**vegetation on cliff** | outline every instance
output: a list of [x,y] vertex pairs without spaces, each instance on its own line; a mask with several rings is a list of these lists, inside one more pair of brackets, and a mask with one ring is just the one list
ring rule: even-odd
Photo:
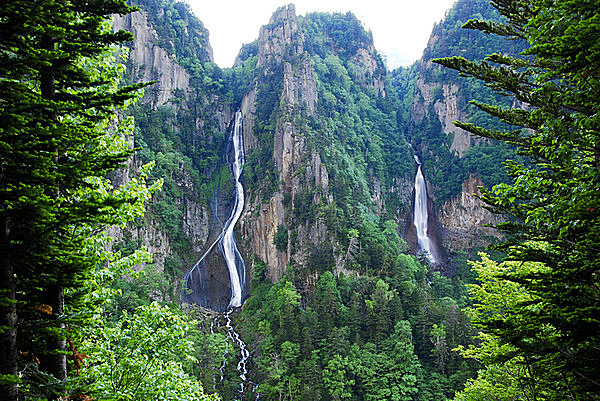
[[[108,45],[132,40],[125,32],[112,33],[104,19],[111,13],[132,11],[121,1],[79,4],[47,0],[34,3],[10,0],[0,14],[0,192],[1,196],[0,317],[0,388],[9,400],[64,398],[213,400],[202,388],[218,392],[225,399],[256,397],[267,400],[509,400],[592,400],[598,398],[598,208],[598,11],[584,0],[460,1],[436,27],[423,59],[414,66],[388,73],[370,35],[352,13],[315,13],[296,18],[293,5],[279,9],[256,41],[242,47],[234,68],[221,69],[212,63],[207,31],[185,4],[164,0],[138,0],[143,12],[134,24],[153,35],[148,45],[164,56],[151,66],[130,58],[124,72],[114,58],[124,52]],[[233,109],[245,109],[247,219],[239,233],[252,275],[250,295],[240,313],[230,315],[253,355],[244,387],[236,370],[235,344],[215,312],[178,305],[179,279],[208,238],[211,219],[216,227],[232,184],[227,164],[226,132]],[[468,174],[477,174],[490,189],[481,196],[491,209],[509,218],[498,227],[507,235],[498,248],[508,258],[501,263],[483,254],[470,271],[462,251],[441,265],[431,266],[426,258],[412,255],[400,235],[410,212],[414,148],[419,153],[438,204],[455,196]],[[115,111],[135,96],[137,78],[150,70],[159,78],[164,70],[178,75],[166,86],[158,85],[115,119]],[[104,229],[114,224],[123,228],[119,243],[110,243]],[[145,242],[163,252],[159,265],[140,246]],[[166,245],[139,233],[164,232]],[[152,195],[146,219],[132,224]],[[465,78],[430,61],[435,60],[471,77]],[[455,130],[446,117],[466,118]],[[127,162],[129,170],[118,175],[114,170]],[[259,259],[260,248],[269,248],[268,258]],[[124,138],[132,138],[136,156]],[[466,131],[487,139],[472,140]]]
[[[114,186],[107,176],[124,166],[133,153],[126,138],[131,135],[132,123],[130,118],[118,118],[116,112],[130,101],[145,84],[119,85],[123,70],[116,58],[121,56],[116,46],[132,39],[126,31],[113,32],[106,18],[115,13],[127,14],[133,10],[122,1],[102,1],[90,3],[55,1],[7,1],[0,12],[0,121],[0,142],[2,149],[0,158],[1,234],[0,293],[0,388],[2,399],[11,401],[73,398],[88,399],[98,394],[89,384],[107,379],[109,371],[78,382],[75,378],[89,356],[83,338],[92,339],[88,332],[98,329],[94,323],[110,282],[136,265],[151,260],[146,251],[138,250],[129,254],[113,253],[106,250],[109,239],[106,229],[115,225],[122,227],[143,213],[144,205],[161,186],[162,179],[147,185],[148,175],[154,162],[138,167],[138,173],[119,186]],[[95,338],[96,347],[108,338],[100,336]],[[119,392],[114,399],[123,399],[125,393]],[[100,356],[100,365],[107,362]]]
[[144,204],[159,185],[146,186],[147,167],[140,177],[114,189],[106,176],[124,163],[133,154],[123,137],[131,121],[115,122],[115,110],[134,97],[143,84],[118,88],[121,71],[114,60],[116,49],[110,46],[130,40],[131,34],[122,31],[113,33],[105,19],[112,13],[126,13],[132,10],[123,2],[73,3],[58,1],[26,2],[11,1],[3,5],[0,18],[2,36],[0,82],[1,138],[2,154],[0,161],[1,227],[1,349],[2,358],[0,382],[3,399],[17,400],[17,386],[22,396],[55,398],[64,391],[67,377],[67,341],[70,331],[77,331],[86,325],[89,311],[87,284],[92,278],[97,264],[105,261],[100,251],[107,226],[118,224],[122,225],[141,214]]
[[[468,346],[471,337],[470,324],[459,308],[467,301],[464,287],[459,279],[452,280],[433,271],[426,261],[407,255],[407,245],[398,235],[397,214],[409,206],[390,192],[399,180],[412,180],[414,162],[398,113],[400,99],[389,82],[382,60],[373,48],[372,39],[353,15],[314,13],[299,19],[298,25],[303,35],[303,56],[292,52],[283,55],[283,62],[269,64],[264,75],[259,73],[255,130],[260,144],[249,157],[245,169],[251,193],[258,193],[266,201],[285,183],[263,180],[270,174],[278,178],[279,171],[272,171],[275,138],[279,121],[289,121],[308,146],[306,152],[316,149],[329,177],[327,190],[314,184],[314,178],[301,168],[294,174],[303,178],[300,192],[294,188],[286,207],[292,209],[284,223],[279,225],[271,245],[282,251],[291,250],[292,255],[306,255],[306,259],[292,258],[283,277],[273,283],[264,261],[255,259],[251,292],[237,325],[247,342],[255,351],[250,377],[257,386],[254,390],[267,399],[335,400],[340,399],[401,399],[448,400],[476,368],[449,351],[459,345]],[[315,113],[300,105],[289,105],[281,94],[284,86],[284,63],[289,61],[292,69],[302,64],[305,56],[310,58],[317,91]],[[320,220],[326,224],[328,237],[307,250],[297,240],[307,228],[317,226]],[[238,387],[235,381],[217,384],[217,390],[224,398],[233,397]],[[289,19],[277,20],[275,16],[268,28],[277,33],[277,23],[288,23]],[[378,190],[387,195],[378,202],[373,200]],[[211,382],[214,373],[205,377],[205,386]],[[340,263],[346,274],[338,273]]]
[[490,36],[478,31],[461,29],[462,24],[473,18],[499,21],[503,18],[489,2],[481,1],[459,0],[447,13],[444,20],[434,26],[430,39],[421,59],[409,70],[403,69],[392,74],[394,85],[400,89],[406,98],[407,131],[411,142],[422,154],[425,174],[433,189],[431,194],[438,206],[460,193],[462,184],[471,174],[476,174],[488,188],[501,182],[510,182],[511,178],[498,165],[508,158],[515,158],[514,147],[489,140],[484,142],[478,137],[471,137],[467,132],[453,126],[451,120],[460,118],[487,127],[497,127],[499,123],[468,102],[474,98],[493,104],[509,107],[513,99],[499,95],[477,80],[459,77],[457,72],[432,63],[433,59],[458,55],[473,60],[480,60],[489,54],[490,49],[507,54],[517,54],[527,46],[524,40],[505,41],[500,38]]

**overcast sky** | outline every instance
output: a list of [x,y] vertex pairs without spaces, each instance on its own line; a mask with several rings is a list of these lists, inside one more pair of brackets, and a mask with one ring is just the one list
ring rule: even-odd
[[[298,0],[294,2],[298,16],[314,11],[343,12],[352,11],[363,24],[366,29],[372,31],[376,47],[387,59],[387,66],[391,69],[402,65],[406,66],[420,58],[435,22],[439,22],[455,0]],[[186,0],[190,5],[194,13],[210,32],[210,42],[214,52],[215,62],[222,67],[231,67],[242,44],[251,42],[257,39],[260,27],[268,23],[272,14],[277,8],[291,2],[280,0]]]

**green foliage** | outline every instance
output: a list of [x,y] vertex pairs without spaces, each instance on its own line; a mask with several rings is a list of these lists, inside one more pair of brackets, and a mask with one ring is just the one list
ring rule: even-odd
[[[471,345],[467,348],[461,346],[457,348],[465,358],[473,358],[485,364],[485,369],[479,371],[478,378],[469,382],[464,391],[457,395],[456,400],[464,400],[479,399],[499,395],[507,400],[524,400],[529,399],[530,395],[541,392],[540,386],[532,375],[535,370],[545,369],[545,365],[532,359],[526,359],[519,355],[515,347],[502,343],[501,339],[496,335],[490,333],[480,332],[477,337],[480,341],[478,345]],[[488,321],[501,320],[509,318],[518,318],[519,304],[530,304],[533,299],[519,284],[507,281],[503,278],[506,274],[515,271],[527,272],[544,270],[544,266],[540,264],[511,262],[498,263],[493,261],[485,254],[480,254],[482,261],[472,264],[473,269],[477,274],[480,284],[469,285],[469,291],[473,297],[474,305],[466,310],[476,326],[484,330]]]
[[598,370],[600,334],[597,281],[599,254],[598,156],[598,63],[596,39],[600,36],[597,21],[599,17],[597,8],[585,3],[558,0],[525,2],[494,1],[494,6],[509,20],[505,25],[472,20],[465,26],[509,38],[525,38],[531,46],[520,56],[512,57],[497,53],[480,62],[472,62],[460,57],[442,59],[438,62],[483,81],[496,91],[510,95],[527,105],[526,109],[495,106],[478,101],[473,102],[478,108],[503,122],[521,128],[516,130],[491,129],[463,122],[457,125],[477,135],[501,140],[517,147],[519,153],[527,157],[530,164],[510,162],[507,167],[514,184],[497,186],[483,193],[483,199],[491,209],[511,219],[499,226],[508,236],[501,248],[506,251],[510,259],[525,263],[543,263],[544,269],[535,271],[519,270],[506,273],[504,279],[522,286],[532,299],[516,303],[514,315],[485,324],[486,331],[497,336],[500,344],[514,347],[514,353],[526,360],[543,361],[545,368],[531,372],[533,378],[542,383],[538,392],[545,399],[562,399],[577,393],[578,400],[596,399],[600,393]]
[[279,225],[277,231],[274,236],[273,241],[274,244],[278,250],[283,252],[287,250],[288,240],[288,230],[286,226],[284,225]]
[[[180,360],[184,358],[193,358],[194,344],[186,337],[196,323],[154,302],[148,305],[136,308],[132,314],[124,310],[115,325],[105,321],[98,321],[81,340],[79,352],[83,352],[90,357],[86,359],[88,367],[81,370],[73,386],[81,384],[85,385],[87,394],[95,398],[110,400],[166,399],[171,400],[218,400],[218,397],[205,394],[199,382],[185,373]],[[85,384],[94,383],[90,386]]]
[[[161,184],[150,187],[145,184],[148,167],[142,169],[141,177],[115,189],[106,177],[109,173],[122,166],[132,153],[123,137],[129,134],[130,120],[114,121],[117,108],[125,105],[144,84],[118,87],[121,71],[113,45],[131,40],[131,34],[122,31],[114,33],[106,20],[112,14],[133,11],[123,1],[69,2],[48,0],[34,3],[14,1],[5,2],[0,13],[0,121],[0,145],[2,149],[0,187],[0,220],[2,228],[0,273],[4,300],[0,318],[3,325],[0,374],[16,375],[16,368],[24,369],[28,361],[17,361],[17,348],[31,353],[39,359],[39,375],[25,376],[20,389],[32,396],[57,398],[67,377],[65,352],[66,323],[73,327],[84,324],[89,312],[88,282],[102,257],[90,244],[99,241],[99,234],[112,225],[123,225],[142,213],[144,204]],[[10,400],[16,400],[16,385],[2,382],[2,393]]]
[[[400,255],[396,269],[388,273],[389,277],[357,276],[336,278],[331,271],[322,271],[315,283],[307,284],[292,270],[277,283],[254,279],[251,296],[247,301],[238,325],[247,343],[257,344],[251,380],[259,384],[260,397],[270,401],[282,397],[311,400],[373,400],[388,399],[411,400],[447,400],[470,374],[472,368],[459,362],[456,354],[451,354],[448,350],[460,344],[468,346],[470,335],[469,323],[445,292],[453,293],[448,280],[427,271],[412,256]],[[439,376],[430,384],[426,377],[435,373]],[[262,270],[262,263],[255,263],[255,273]]]
[[325,13],[309,13],[301,22],[302,29],[307,33],[306,49],[313,55],[317,55],[323,58],[334,49],[345,59],[355,55],[358,49],[367,47],[373,41],[371,32],[366,32],[361,23],[351,11],[344,14],[340,13],[327,14]]
[[257,41],[244,45],[240,50],[238,57],[241,63],[229,69],[224,70],[224,74],[226,86],[227,95],[231,103],[235,105],[241,104],[242,99],[254,86],[258,81],[258,69],[256,66],[258,59],[258,50]]
[[417,78],[417,73],[419,64],[417,62],[408,67],[401,67],[389,73],[390,83],[393,86],[397,93],[399,98],[398,119],[399,124],[406,125],[410,120],[410,116],[412,112],[412,108],[414,95],[414,88]]

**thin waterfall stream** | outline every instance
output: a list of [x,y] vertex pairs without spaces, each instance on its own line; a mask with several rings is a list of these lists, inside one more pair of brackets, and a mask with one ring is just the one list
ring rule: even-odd
[[[235,239],[234,228],[242,213],[244,205],[244,189],[241,181],[241,177],[243,166],[245,162],[243,144],[242,114],[239,110],[236,114],[234,130],[232,139],[234,148],[234,158],[232,165],[235,184],[235,202],[230,219],[225,224],[221,244],[229,272],[231,285],[231,299],[228,307],[240,307],[242,303],[242,284],[240,279],[241,275],[245,275],[245,263],[239,252]],[[242,268],[238,271],[238,264]]]
[[421,169],[421,162],[416,154],[414,157],[418,167],[415,179],[414,223],[416,228],[418,247],[424,253],[431,263],[435,264],[437,262],[434,250],[433,242],[429,236],[428,231],[428,224],[427,193],[426,184]]
[[[214,332],[214,323],[216,322],[217,328],[221,327],[221,319],[225,319],[226,338],[232,341],[240,351],[240,355],[237,370],[241,380],[240,387],[240,400],[243,398],[247,383],[247,364],[251,355],[246,345],[234,328],[232,323],[231,314],[243,304],[243,291],[246,281],[246,268],[245,263],[237,247],[234,230],[236,224],[241,216],[244,206],[244,189],[241,181],[241,177],[245,161],[243,145],[242,113],[238,110],[235,115],[235,120],[232,134],[233,160],[229,160],[231,167],[235,185],[234,192],[234,204],[230,216],[225,223],[220,234],[198,261],[183,277],[187,287],[191,288],[193,273],[202,268],[204,259],[218,246],[225,260],[229,274],[231,293],[229,304],[225,312],[219,314],[211,324],[211,332]],[[229,353],[227,346],[223,361],[220,371],[222,381],[226,362],[226,358]]]

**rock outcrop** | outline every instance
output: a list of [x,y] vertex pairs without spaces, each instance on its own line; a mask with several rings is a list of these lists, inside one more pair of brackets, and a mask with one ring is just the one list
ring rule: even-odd
[[156,32],[149,23],[146,12],[141,10],[124,16],[116,15],[113,20],[113,29],[118,30],[122,29],[133,33],[135,38],[130,47],[130,59],[133,63],[133,69],[129,72],[137,81],[146,82],[155,80],[156,84],[146,89],[144,101],[150,103],[155,107],[167,104],[172,97],[175,90],[185,91],[189,86],[190,77],[183,67],[176,63],[175,57],[158,45],[159,38]]
[[[443,133],[447,136],[452,136],[452,141],[449,149],[460,157],[469,149],[472,143],[471,135],[466,131],[454,125],[452,122],[457,120],[464,121],[467,117],[465,111],[458,106],[460,92],[460,88],[458,84],[454,83],[447,83],[427,82],[422,76],[417,79],[415,86],[415,100],[413,104],[412,117],[414,121],[422,120],[431,111],[431,105],[436,118],[439,120]],[[428,60],[425,67],[434,70],[439,70],[443,67],[434,65]]]
[[487,224],[493,224],[498,222],[498,217],[483,207],[481,200],[477,197],[480,193],[479,187],[483,186],[483,182],[475,176],[472,175],[462,184],[462,193],[455,198],[448,201],[442,206],[438,216],[438,221],[443,228],[441,231],[441,238],[443,247],[451,252],[455,252],[459,250],[471,249],[488,245],[492,239],[501,237],[499,232],[491,227],[486,227]]
[[[303,191],[312,190],[315,202],[328,201],[329,176],[316,149],[309,149],[302,126],[297,124],[296,117],[303,113],[315,116],[318,97],[316,83],[310,57],[303,49],[304,34],[299,27],[294,6],[290,5],[280,8],[274,13],[268,25],[261,28],[258,41],[258,66],[262,71],[263,79],[273,79],[273,74],[277,74],[277,64],[281,65],[283,85],[279,103],[280,115],[273,133],[273,151],[272,158],[279,175],[280,188],[265,202],[260,200],[260,196],[256,195],[248,200],[247,207],[241,221],[241,233],[251,251],[266,263],[270,279],[276,282],[280,279],[291,260],[301,265],[305,263],[308,251],[314,244],[327,240],[324,224],[318,223],[308,226],[296,227],[298,234],[294,246],[290,243],[285,251],[278,250],[274,244],[274,236],[280,228],[286,227],[296,196]],[[261,146],[253,133],[254,122],[247,117],[253,116],[256,99],[256,90],[252,90],[242,101],[242,111],[246,114],[244,130],[245,147],[248,151],[257,146]]]
[[268,25],[261,27],[258,40],[258,60],[257,67],[266,68],[265,73],[268,73],[269,66],[274,64],[281,63],[285,60],[288,61],[298,55],[303,53],[304,34],[299,28],[294,4],[290,4],[279,8],[273,13]]
[[353,64],[357,67],[350,70],[350,71],[359,82],[364,86],[374,88],[379,95],[385,97],[386,93],[384,78],[385,74],[385,68],[380,58],[378,57],[377,52],[373,44],[371,42],[366,48],[360,47],[357,51],[352,60]]

